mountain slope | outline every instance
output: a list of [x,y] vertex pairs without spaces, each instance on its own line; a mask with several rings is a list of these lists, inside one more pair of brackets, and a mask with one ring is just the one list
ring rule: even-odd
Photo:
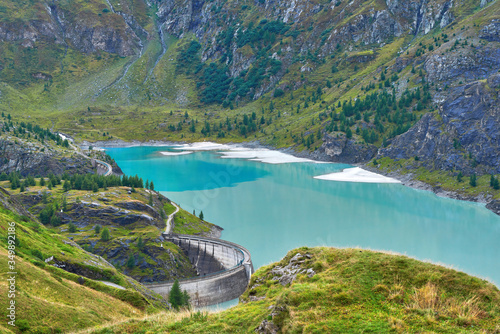
[[[14,199],[2,188],[0,194],[0,218],[1,236],[0,254],[3,279],[0,288],[4,302],[12,299],[7,299],[9,287],[7,283],[8,273],[13,270],[7,266],[10,260],[15,261],[15,287],[16,323],[17,328],[22,331],[43,331],[58,332],[78,329],[114,320],[143,315],[148,311],[152,312],[162,307],[158,301],[154,301],[154,294],[150,292],[151,301],[135,289],[139,284],[116,271],[114,267],[100,257],[86,252],[69,239],[52,233],[39,223]],[[127,288],[126,290],[121,290],[81,276],[73,274],[45,263],[42,259],[55,255],[62,263],[66,262],[85,271],[112,281]],[[11,229],[15,231],[15,259],[8,251],[8,233]],[[3,319],[1,325],[4,331],[19,332],[6,323],[8,310],[5,308],[1,311]]]
[[[446,176],[499,174],[491,162],[498,158],[498,143],[488,130],[500,126],[497,118],[488,118],[489,125],[470,132],[475,126],[460,96],[471,87],[485,86],[477,95],[489,92],[491,104],[476,112],[475,119],[483,119],[496,109],[496,88],[483,82],[494,82],[500,63],[499,19],[500,7],[498,1],[474,0],[438,0],[410,2],[397,0],[311,1],[194,1],[190,0],[146,1],[140,0],[114,1],[94,0],[72,6],[66,1],[56,3],[32,0],[29,7],[4,0],[0,24],[2,28],[0,54],[1,108],[19,119],[31,118],[43,124],[52,122],[55,128],[81,139],[93,141],[112,136],[128,140],[212,140],[226,142],[253,140],[276,147],[291,147],[297,151],[312,152],[325,160],[364,164],[375,158],[406,159],[418,156],[418,166],[433,171],[445,165]],[[466,132],[482,138],[484,145],[471,145],[461,141],[452,164],[442,155],[417,147],[411,152],[400,144],[419,140],[415,135],[429,118],[432,111],[437,117],[434,136],[426,142],[442,153],[448,150],[453,139]],[[454,114],[452,122],[462,129],[451,136],[441,130],[439,118]],[[462,153],[476,158],[457,158]],[[403,138],[397,138],[413,127]]]

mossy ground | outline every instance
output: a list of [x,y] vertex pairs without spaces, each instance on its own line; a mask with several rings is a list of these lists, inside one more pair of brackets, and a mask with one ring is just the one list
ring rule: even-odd
[[[88,332],[95,333],[253,333],[263,320],[271,321],[279,327],[283,333],[358,333],[362,332],[381,333],[492,333],[499,330],[500,310],[500,291],[491,283],[454,270],[408,258],[404,256],[355,249],[301,248],[290,252],[281,262],[260,268],[253,276],[249,287],[242,297],[239,305],[228,310],[214,314],[190,313],[179,321],[166,320],[153,323],[152,319],[130,321],[103,329],[96,329]],[[296,253],[311,254],[311,258],[300,264],[301,268],[311,268],[317,272],[312,278],[300,273],[290,285],[282,286],[270,272],[276,265],[285,266]]]

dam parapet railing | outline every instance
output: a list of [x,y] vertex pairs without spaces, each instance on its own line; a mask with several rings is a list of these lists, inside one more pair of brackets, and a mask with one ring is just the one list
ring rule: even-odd
[[[238,298],[246,289],[254,270],[250,253],[247,249],[237,244],[224,240],[193,235],[169,234],[164,233],[163,236],[166,241],[172,242],[180,247],[190,259],[195,266],[203,271],[209,271],[202,273],[198,276],[190,278],[178,279],[182,290],[186,290],[190,296],[192,305],[196,307],[207,306],[220,303]],[[148,288],[164,296],[167,296],[172,286],[174,281],[166,281],[164,282],[144,283]]]

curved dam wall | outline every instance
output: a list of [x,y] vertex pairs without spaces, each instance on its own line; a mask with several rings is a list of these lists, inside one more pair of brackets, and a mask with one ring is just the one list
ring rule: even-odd
[[[174,243],[179,246],[186,254],[196,268],[199,276],[189,279],[179,280],[181,289],[187,291],[191,298],[190,303],[196,307],[208,306],[238,298],[247,288],[251,276],[254,271],[249,251],[242,247],[236,244],[218,239],[185,235],[176,235],[164,234],[163,236],[166,240]],[[169,293],[172,286],[173,282],[147,284],[148,288],[166,297]]]

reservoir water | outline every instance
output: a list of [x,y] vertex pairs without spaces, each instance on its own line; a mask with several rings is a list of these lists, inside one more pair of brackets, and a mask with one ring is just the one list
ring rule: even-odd
[[500,287],[500,218],[479,204],[438,197],[432,193],[413,189],[399,184],[388,184],[341,182],[316,179],[312,177],[339,171],[351,166],[340,164],[301,162],[297,163],[270,164],[242,159],[224,159],[215,151],[204,151],[181,155],[164,155],[160,152],[175,151],[167,147],[107,148],[108,154],[113,158],[127,175],[136,175],[154,181],[155,188],[188,211],[203,212],[205,219],[224,228],[222,238],[240,244],[250,250],[255,268],[281,259],[289,250],[302,246],[358,247],[366,249],[391,251],[445,265],[487,279]]

